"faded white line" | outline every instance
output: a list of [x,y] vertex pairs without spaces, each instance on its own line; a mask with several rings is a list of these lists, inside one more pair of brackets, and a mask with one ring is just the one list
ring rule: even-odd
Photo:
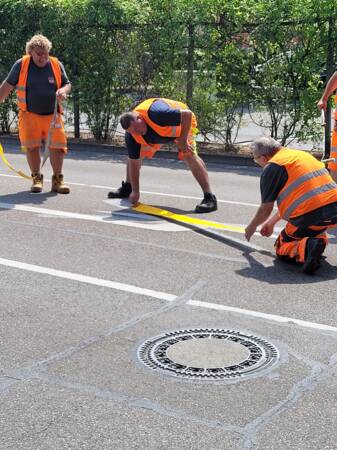
[[[133,293],[171,302],[177,299],[178,296],[164,292],[147,289],[131,285],[93,277],[70,272],[63,271],[36,265],[24,263],[17,261],[0,258],[0,265],[28,271],[38,273],[49,275],[57,277],[109,288],[125,292]],[[293,324],[303,327],[323,331],[328,331],[337,332],[337,327],[333,327],[328,325],[287,317],[234,307],[195,300],[190,300],[185,304],[193,306],[220,311],[232,312],[280,323]]]
[[[201,196],[193,196],[174,194],[165,193],[152,191],[147,191],[141,190],[141,194],[146,194],[159,196],[166,197],[180,198],[187,199],[200,200]],[[77,186],[82,186],[94,188],[98,189],[111,190],[116,189],[116,187],[100,185],[92,184],[86,184],[82,183],[70,182],[67,179],[67,184]],[[230,201],[229,200],[217,199],[218,203],[221,203],[237,205],[253,207],[257,207],[261,205],[258,204],[246,202]],[[14,175],[0,174],[0,176],[22,179],[21,177]],[[45,181],[50,182],[50,179],[44,179]]]
[[331,326],[308,321],[305,321],[298,319],[276,315],[250,310],[223,305],[210,303],[196,300],[189,300],[187,304],[194,306],[221,311],[232,312],[246,315],[278,322],[281,323],[295,324],[303,327],[321,330],[324,331],[330,331],[337,332],[337,327],[333,327]]
[[37,273],[45,274],[57,277],[94,285],[118,290],[146,296],[162,300],[173,301],[177,298],[175,295],[153,290],[141,288],[136,286],[107,280],[75,273],[63,271],[41,266],[0,258],[0,265]]
[[16,224],[32,228],[38,228],[47,230],[51,230],[63,233],[68,233],[88,237],[88,236],[102,239],[109,240],[142,246],[147,246],[155,248],[163,249],[166,251],[178,252],[193,255],[214,259],[221,261],[229,262],[247,265],[250,265],[247,259],[244,259],[232,257],[228,257],[221,255],[199,251],[188,250],[181,247],[177,247],[157,244],[152,242],[119,237],[114,236],[110,234],[109,235],[100,233],[88,232],[80,231],[63,227],[58,227],[38,224],[34,223],[34,224],[16,220],[6,220],[10,224]]

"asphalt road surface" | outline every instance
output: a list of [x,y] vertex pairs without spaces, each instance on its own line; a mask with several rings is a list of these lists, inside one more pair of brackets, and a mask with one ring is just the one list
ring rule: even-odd
[[[207,228],[205,232],[134,212],[131,208],[121,208],[117,202],[106,202],[107,192],[124,180],[125,156],[89,148],[70,150],[64,166],[65,181],[72,187],[69,196],[50,193],[50,165],[46,163],[44,193],[30,194],[30,182],[17,176],[1,163],[0,170],[0,284],[0,450],[39,449],[178,449],[195,450],[278,449],[337,450],[337,377],[336,238],[333,234],[320,272],[312,276],[303,275],[299,267],[274,261],[273,238],[252,237],[251,246],[245,242],[242,230],[254,213],[259,203],[259,168],[230,165],[227,160],[208,164],[211,181],[219,202],[219,211],[201,216],[192,213],[201,196],[200,189],[181,161],[159,157],[143,166],[141,180],[141,202],[181,214],[224,224],[228,229]],[[7,157],[14,166],[27,171],[25,160],[14,141],[5,143]],[[165,343],[155,348],[156,337]]]

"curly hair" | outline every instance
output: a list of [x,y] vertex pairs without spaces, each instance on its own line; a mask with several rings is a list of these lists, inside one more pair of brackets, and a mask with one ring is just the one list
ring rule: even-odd
[[37,48],[41,49],[49,53],[52,47],[52,43],[44,36],[41,34],[37,34],[32,37],[26,44],[26,54],[31,54],[31,51]]

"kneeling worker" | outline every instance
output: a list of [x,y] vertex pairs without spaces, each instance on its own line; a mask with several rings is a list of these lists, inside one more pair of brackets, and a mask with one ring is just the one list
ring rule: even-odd
[[[280,259],[302,263],[304,272],[310,274],[316,271],[320,266],[320,260],[328,241],[325,231],[329,228],[337,227],[337,185],[333,180],[323,163],[319,161],[307,152],[285,148],[272,138],[263,137],[252,143],[252,149],[255,162],[263,168],[260,184],[262,202],[255,216],[245,230],[245,238],[249,241],[258,226],[262,225],[260,232],[263,237],[272,235],[275,224],[282,219],[287,221],[286,227],[282,230],[275,243],[276,254]],[[275,201],[277,202],[278,212],[270,218]]]
[[178,159],[184,159],[203,191],[204,197],[200,204],[196,206],[195,212],[205,213],[217,210],[217,201],[215,196],[211,191],[207,169],[203,161],[197,154],[195,136],[197,132],[197,122],[195,116],[184,103],[163,98],[152,98],[142,102],[132,111],[122,115],[120,121],[122,128],[126,130],[125,140],[129,158],[127,165],[126,182],[122,181],[122,186],[116,191],[109,192],[108,198],[129,198],[134,205],[139,201],[140,193],[139,180],[142,157],[152,158],[155,153],[164,143],[175,142],[178,148]]

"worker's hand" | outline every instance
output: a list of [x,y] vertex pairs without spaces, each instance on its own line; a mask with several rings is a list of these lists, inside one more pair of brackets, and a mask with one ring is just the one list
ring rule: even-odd
[[318,109],[322,110],[323,109],[325,111],[327,107],[327,99],[325,99],[322,97],[317,104]]
[[178,138],[178,139],[175,140],[175,142],[178,148],[178,150],[184,153],[191,153],[193,152],[193,148],[192,145],[190,145],[186,139],[182,139],[182,140]]
[[245,236],[247,241],[250,241],[251,236],[255,233],[256,229],[256,227],[251,225],[250,223],[245,229]]
[[135,205],[139,203],[140,194],[139,192],[135,192],[133,190],[129,196],[129,199],[132,204]]
[[274,225],[272,223],[266,222],[267,223],[263,224],[260,230],[260,234],[265,237],[268,237],[272,235],[274,230]]
[[67,95],[62,88],[61,88],[56,91],[56,96],[59,101],[63,101],[66,100],[67,96]]

